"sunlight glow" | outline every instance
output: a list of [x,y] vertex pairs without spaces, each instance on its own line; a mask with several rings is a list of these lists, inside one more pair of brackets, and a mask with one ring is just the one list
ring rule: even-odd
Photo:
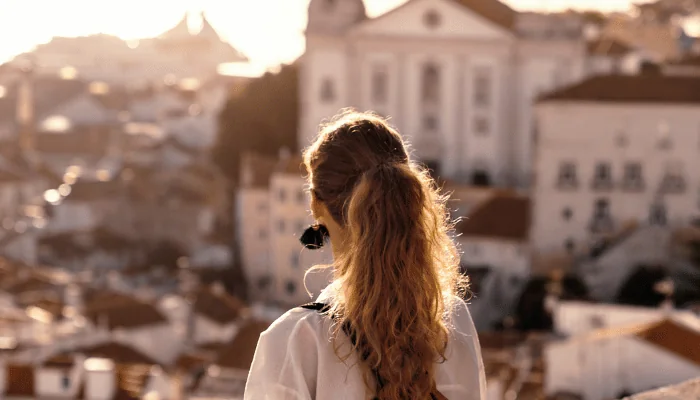
[[107,83],[101,82],[91,82],[89,86],[89,92],[94,95],[103,95],[108,93],[109,91],[109,86]]
[[54,204],[58,203],[60,201],[61,197],[59,191],[54,189],[49,189],[51,190],[47,190],[44,194],[44,199],[48,202]]
[[5,97],[6,93],[7,92],[5,87],[4,86],[0,86],[0,98],[1,98]]
[[62,68],[59,72],[59,75],[61,79],[68,80],[73,80],[77,78],[78,73],[77,69],[71,66],[67,66]]
[[49,117],[45,119],[41,125],[42,130],[49,132],[63,132],[68,131],[71,127],[71,123],[69,119],[63,116],[55,115]]

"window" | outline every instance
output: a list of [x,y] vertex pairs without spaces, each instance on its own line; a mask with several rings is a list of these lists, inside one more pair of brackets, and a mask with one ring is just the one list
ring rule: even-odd
[[612,180],[611,165],[607,162],[599,162],[595,167],[593,183],[592,188],[598,190],[606,190],[611,189],[613,185]]
[[665,226],[667,222],[667,210],[665,204],[659,201],[653,203],[650,208],[649,215],[649,224],[654,225]]
[[576,166],[573,162],[561,162],[559,168],[557,184],[558,188],[573,188],[577,187],[578,183],[577,179]]
[[298,269],[299,267],[300,261],[299,252],[297,251],[293,251],[290,258],[290,264],[293,269]]
[[589,228],[592,233],[610,233],[613,229],[613,223],[610,211],[610,204],[608,199],[602,198],[596,200],[593,214]]
[[69,389],[71,385],[71,380],[70,376],[66,371],[62,377],[61,385],[64,390]]
[[280,202],[285,202],[286,200],[286,191],[284,188],[280,188],[278,192],[278,198]]
[[490,129],[489,119],[483,116],[477,116],[474,120],[474,130],[476,134],[481,135],[486,135],[489,133]]
[[686,184],[683,172],[683,165],[679,162],[669,162],[666,167],[666,171],[661,183],[660,192],[667,194],[679,194],[684,192],[686,188]]
[[279,233],[284,233],[286,225],[284,220],[283,219],[279,219],[281,220],[278,220],[278,229]]
[[476,169],[472,175],[472,185],[479,187],[487,187],[491,186],[491,182],[489,174],[485,170],[481,169]]
[[573,239],[570,238],[565,241],[564,246],[567,253],[571,254],[574,252],[575,248],[575,244],[573,240]]
[[630,191],[638,191],[644,189],[644,183],[642,173],[642,167],[641,163],[637,162],[629,162],[624,165],[623,186],[623,190]]
[[424,115],[423,118],[423,129],[428,132],[434,132],[438,131],[439,127],[439,125],[438,118],[434,115],[430,114],[428,115]]
[[292,281],[288,281],[286,285],[286,289],[289,295],[293,295],[295,293],[296,289],[296,283]]
[[270,276],[266,275],[261,277],[258,280],[258,288],[261,290],[265,290],[269,287],[272,282],[272,280]]
[[325,78],[321,84],[321,91],[320,96],[322,101],[327,103],[335,101],[335,90],[333,82],[330,78]]
[[627,147],[628,143],[628,138],[624,131],[618,131],[615,138],[615,142],[616,146],[622,148]]
[[474,69],[474,105],[482,107],[487,107],[491,104],[492,80],[492,70],[488,67],[478,67]]
[[302,232],[305,230],[306,224],[304,220],[298,220],[296,224],[296,231],[298,232]]
[[671,148],[672,144],[669,125],[667,121],[661,121],[658,126],[658,136],[657,147],[661,150],[667,150]]
[[569,207],[567,207],[562,210],[562,218],[566,221],[570,221],[573,216],[573,212],[571,208]]
[[379,104],[383,104],[387,101],[388,97],[388,76],[387,69],[384,65],[375,66],[372,75],[372,99],[374,103]]
[[433,29],[437,28],[440,24],[442,19],[440,15],[437,11],[433,10],[429,10],[424,14],[423,21],[425,25],[429,28]]
[[422,76],[422,85],[421,96],[424,103],[439,103],[440,99],[440,72],[438,66],[432,63],[428,63],[423,67]]

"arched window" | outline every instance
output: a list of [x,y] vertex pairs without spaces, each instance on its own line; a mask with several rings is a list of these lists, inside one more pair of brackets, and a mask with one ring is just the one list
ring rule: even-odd
[[438,103],[440,99],[440,68],[433,63],[428,63],[423,67],[422,76],[422,86],[421,95],[423,102],[432,103]]

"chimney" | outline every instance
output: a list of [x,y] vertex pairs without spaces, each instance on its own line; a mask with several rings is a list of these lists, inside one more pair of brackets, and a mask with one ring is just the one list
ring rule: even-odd
[[83,363],[85,371],[85,398],[91,400],[109,400],[113,398],[116,391],[116,369],[113,361],[109,359],[99,358],[89,358]]

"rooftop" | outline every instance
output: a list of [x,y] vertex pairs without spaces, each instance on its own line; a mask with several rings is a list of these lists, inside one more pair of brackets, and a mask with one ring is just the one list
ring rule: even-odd
[[558,101],[609,102],[626,103],[665,103],[700,104],[700,76],[670,76],[652,73],[640,75],[609,75],[592,77],[581,82],[555,91],[545,95],[539,99],[539,103]]
[[506,195],[495,195],[477,207],[465,218],[458,223],[456,228],[458,233],[465,237],[478,237],[521,241],[527,239],[530,222],[530,201],[526,197]]

